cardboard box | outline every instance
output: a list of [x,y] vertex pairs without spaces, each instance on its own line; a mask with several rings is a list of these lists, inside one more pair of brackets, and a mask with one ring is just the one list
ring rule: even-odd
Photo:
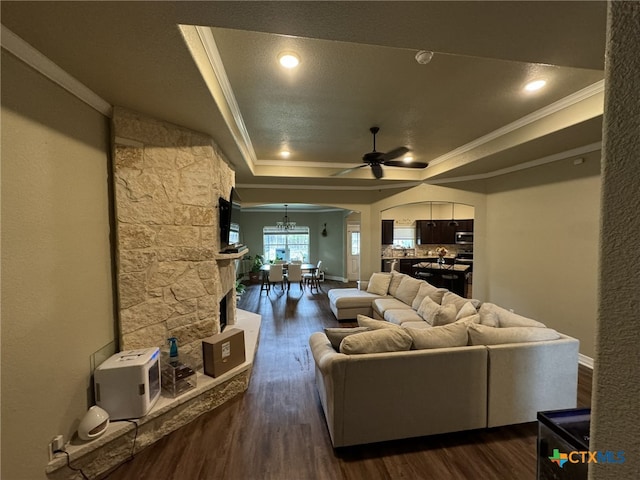
[[240,329],[232,328],[226,330],[222,333],[211,336],[202,340],[204,373],[215,378],[227,372],[233,368],[245,362],[246,357],[245,352],[244,331]]

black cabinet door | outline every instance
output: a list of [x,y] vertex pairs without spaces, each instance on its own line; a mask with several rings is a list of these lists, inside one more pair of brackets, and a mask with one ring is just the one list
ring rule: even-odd
[[458,226],[456,229],[457,232],[473,232],[474,223],[474,219],[464,219],[462,220],[457,220],[458,224]]
[[400,272],[409,275],[413,274],[412,273],[412,266],[416,263],[415,259],[411,258],[413,259],[400,259]]
[[451,220],[441,220],[440,223],[440,227],[439,231],[440,237],[440,241],[436,243],[447,244],[455,244],[455,239],[456,225],[450,225]]
[[416,220],[416,243],[419,245],[424,245],[433,243],[434,229],[434,223],[427,220]]
[[393,234],[394,220],[382,220],[382,236],[381,241],[382,245],[389,245],[393,244]]

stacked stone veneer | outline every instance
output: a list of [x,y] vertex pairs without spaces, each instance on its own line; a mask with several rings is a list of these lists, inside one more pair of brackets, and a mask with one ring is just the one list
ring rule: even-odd
[[[113,118],[113,152],[117,237],[117,277],[118,281],[120,350],[159,346],[166,350],[167,338],[177,337],[181,354],[190,355],[201,365],[201,339],[219,332],[219,302],[229,291],[235,292],[235,262],[219,259],[219,231],[218,200],[220,196],[227,198],[234,183],[234,173],[225,162],[211,138],[202,134],[115,107]],[[233,293],[228,297],[229,323],[234,323],[235,297]]]

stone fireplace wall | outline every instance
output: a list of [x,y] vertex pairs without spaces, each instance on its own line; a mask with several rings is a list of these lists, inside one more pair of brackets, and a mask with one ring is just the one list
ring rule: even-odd
[[120,350],[157,346],[166,351],[168,337],[177,337],[181,354],[190,355],[201,364],[201,339],[219,332],[219,301],[228,293],[230,324],[234,323],[235,307],[235,263],[219,255],[218,197],[228,198],[235,180],[234,173],[223,159],[212,139],[202,134],[116,107],[113,116],[113,150],[117,237],[117,277],[118,281]]

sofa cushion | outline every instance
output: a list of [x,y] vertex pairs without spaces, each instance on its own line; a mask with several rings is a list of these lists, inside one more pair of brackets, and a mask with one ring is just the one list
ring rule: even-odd
[[366,331],[369,331],[369,328],[365,327],[354,327],[352,328],[325,328],[324,331],[331,344],[336,351],[339,351],[339,347],[342,340],[347,336]]
[[466,346],[468,342],[467,326],[462,323],[453,323],[447,325],[424,329],[425,328],[406,328],[407,332],[411,335],[413,342],[412,348],[417,350],[424,349],[442,348]]
[[372,301],[372,306],[374,311],[377,312],[380,318],[384,318],[384,315],[387,310],[394,309],[406,309],[411,310],[410,306],[399,300],[394,298],[377,298]]
[[389,287],[388,294],[395,297],[398,288],[401,282],[404,278],[408,276],[408,275],[398,272],[394,270],[394,271],[391,272],[391,281]]
[[420,280],[413,278],[409,276],[405,276],[401,281],[394,295],[398,299],[410,307],[420,287],[424,282]]
[[387,295],[388,289],[391,279],[391,275],[384,273],[373,273],[369,281],[367,288],[367,292],[382,296]]
[[419,308],[417,313],[428,323],[433,326],[446,325],[455,321],[457,312],[455,305],[452,304],[440,306],[429,297],[427,295],[424,299]]
[[448,291],[444,294],[441,304],[446,305],[453,304],[456,308],[457,313],[467,302],[471,302],[476,309],[480,306],[481,302],[476,299],[468,299],[460,296],[452,292]]
[[466,302],[463,306],[458,312],[456,316],[456,320],[471,316],[478,314],[478,312],[471,302]]
[[401,327],[407,329],[427,329],[434,328],[428,323],[422,319],[419,320],[421,321],[413,321],[405,322],[401,324]]
[[517,314],[492,303],[484,303],[480,308],[479,312],[481,316],[481,323],[484,325],[498,327],[502,328],[507,327],[531,327],[546,328],[546,325],[537,321]]
[[371,307],[372,301],[378,298],[381,298],[381,296],[354,288],[345,288],[343,289],[333,289],[329,290],[328,295],[330,302],[340,308],[354,308]]
[[480,315],[477,313],[474,315],[459,318],[453,323],[460,323],[468,325],[473,323],[478,324],[480,323]]
[[378,320],[359,314],[361,315],[357,315],[357,322],[359,327],[366,327],[371,330],[382,329],[397,329],[401,328],[400,326],[383,320]]
[[467,324],[470,345],[495,345],[513,343],[534,342],[560,339],[559,333],[553,329],[536,327],[511,327],[497,328],[479,324]]
[[347,354],[360,354],[405,351],[410,350],[412,343],[412,336],[405,330],[399,327],[391,329],[386,328],[359,333],[345,337],[340,344],[340,353]]
[[426,323],[418,314],[416,311],[410,308],[403,308],[401,309],[389,309],[384,312],[384,319],[389,322],[400,325],[402,325],[407,322],[417,322]]
[[412,303],[412,309],[417,310],[425,297],[428,296],[432,298],[436,303],[440,304],[444,295],[448,291],[443,288],[438,288],[432,285],[425,281],[421,281],[420,287]]

